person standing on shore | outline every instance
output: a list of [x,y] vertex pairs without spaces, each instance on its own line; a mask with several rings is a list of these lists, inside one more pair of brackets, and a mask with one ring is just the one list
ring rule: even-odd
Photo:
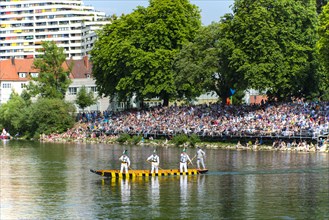
[[153,173],[155,171],[156,174],[158,174],[159,165],[160,159],[159,161],[159,157],[156,153],[156,150],[154,150],[152,155],[147,158],[147,161],[151,163],[152,167],[151,168],[151,173]]
[[198,146],[197,147],[196,157],[197,159],[197,168],[200,169],[200,162],[201,164],[203,169],[207,169],[205,167],[204,160],[206,156],[205,152]]
[[193,164],[189,156],[187,155],[186,150],[185,148],[184,148],[180,156],[180,172],[187,172],[187,164],[189,161],[192,165]]
[[120,173],[124,173],[123,172],[124,169],[126,174],[128,173],[128,169],[130,166],[130,160],[128,156],[127,155],[127,150],[125,150],[124,149],[123,154],[119,159],[121,162],[121,168]]

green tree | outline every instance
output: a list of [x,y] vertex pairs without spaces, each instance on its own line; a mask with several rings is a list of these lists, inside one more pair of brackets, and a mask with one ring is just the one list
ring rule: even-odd
[[232,38],[232,33],[229,28],[233,18],[231,14],[227,14],[217,23],[214,22],[208,26],[202,27],[199,31],[194,41],[184,46],[177,57],[175,65],[178,73],[177,82],[178,91],[183,93],[181,96],[188,98],[193,98],[206,92],[214,91],[220,98],[223,104],[225,102],[226,98],[230,96],[230,89],[239,90],[243,92],[246,86],[243,76],[231,66],[230,61],[233,51],[235,47]]
[[93,92],[91,91],[88,93],[85,86],[82,86],[79,90],[76,97],[76,103],[79,107],[80,108],[84,111],[85,108],[92,105],[96,103],[97,99],[95,98],[94,97]]
[[231,64],[244,78],[248,83],[248,87],[263,90],[267,90],[268,95],[279,100],[288,100],[292,97],[309,97],[317,88],[317,76],[314,50],[317,37],[316,31],[317,23],[316,3],[315,0],[284,0],[280,1],[270,0],[236,0],[233,9],[234,17],[231,23],[230,31],[233,33],[232,37],[235,47],[230,58]]
[[91,53],[93,64],[93,74],[95,78],[98,89],[101,95],[108,95],[112,96],[116,95],[122,100],[126,100],[134,95],[140,100],[158,97],[164,101],[164,105],[168,105],[169,99],[177,95],[177,89],[175,85],[176,74],[173,68],[173,62],[176,55],[185,43],[192,40],[201,25],[199,9],[187,0],[150,0],[150,4],[147,8],[139,7],[132,13],[121,17],[120,19],[114,20],[112,24],[106,26],[99,34],[99,38],[96,42]]
[[316,46],[318,58],[320,65],[321,68],[319,72],[321,73],[320,88],[320,95],[323,100],[329,100],[329,90],[328,86],[329,82],[329,34],[328,30],[329,26],[329,5],[327,4],[321,9],[323,9],[320,15],[319,16],[319,25],[318,27],[319,39],[317,42]]
[[42,41],[42,51],[45,53],[39,58],[35,59],[34,64],[34,68],[39,69],[39,76],[32,78],[29,84],[28,89],[30,93],[34,96],[39,95],[45,98],[57,98],[64,99],[67,90],[71,82],[69,75],[70,71],[72,67],[62,67],[66,57],[64,53],[64,49],[57,47],[56,42]]

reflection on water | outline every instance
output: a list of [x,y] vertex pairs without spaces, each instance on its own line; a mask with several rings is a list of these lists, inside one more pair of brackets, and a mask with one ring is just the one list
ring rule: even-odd
[[148,196],[150,205],[149,209],[153,217],[157,218],[160,217],[160,206],[159,208],[160,200],[160,192],[159,177],[155,176],[154,177],[150,177],[150,183],[151,183],[148,188]]
[[[188,208],[188,182],[187,180],[188,176],[186,175],[181,175],[180,178],[180,213],[184,213],[187,212]],[[181,218],[184,218],[184,216],[181,216]]]
[[123,205],[129,204],[130,200],[131,191],[129,190],[131,189],[129,179],[121,179],[120,183],[121,189],[121,200]]
[[[105,179],[90,172],[88,169],[119,168],[120,164],[117,158],[122,154],[122,146],[116,145],[83,145],[45,144],[29,142],[9,142],[0,146],[1,164],[1,202],[0,219],[157,219],[220,219],[224,218],[231,219],[329,219],[329,154],[319,153],[299,154],[295,153],[269,152],[227,151],[223,150],[207,149],[207,165],[210,171],[207,175],[154,177],[128,179]],[[129,149],[135,169],[149,169],[148,164],[137,161],[144,161],[151,150],[146,146],[131,146]],[[158,152],[161,158],[163,168],[177,168],[177,157],[180,153],[180,148],[159,148]]]
[[204,175],[198,175],[197,178],[197,191],[198,195],[197,197],[199,201],[201,199],[199,198],[204,198],[206,190],[205,192],[205,182],[206,178],[205,180],[206,176]]

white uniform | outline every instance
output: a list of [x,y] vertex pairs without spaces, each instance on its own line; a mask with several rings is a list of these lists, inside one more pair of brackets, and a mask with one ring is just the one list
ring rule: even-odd
[[125,155],[122,155],[119,159],[121,162],[121,169],[120,171],[122,174],[124,169],[126,174],[127,172],[128,174],[128,168],[130,165],[130,160],[128,156],[124,154]]
[[192,162],[189,157],[185,152],[182,152],[180,156],[180,172],[187,172],[187,163],[189,160],[191,164]]
[[151,171],[152,174],[155,170],[156,173],[158,173],[159,164],[160,160],[159,162],[159,156],[155,154],[153,154],[147,158],[147,161],[150,161],[152,166]]
[[197,158],[197,168],[200,169],[200,162],[203,168],[204,170],[205,168],[204,159],[206,155],[204,151],[200,148],[197,150],[196,156]]

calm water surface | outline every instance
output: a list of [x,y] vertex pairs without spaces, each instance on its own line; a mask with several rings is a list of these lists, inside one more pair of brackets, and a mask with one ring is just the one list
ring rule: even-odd
[[[120,165],[118,158],[124,149],[128,149],[133,169],[148,169],[150,165],[144,161],[153,151],[154,147],[146,146],[129,146],[94,144],[51,144],[47,143],[10,141],[6,143],[0,142],[1,168],[0,176],[1,196],[0,219],[329,219],[329,153],[321,153],[260,152],[205,149],[207,156],[206,163],[209,169],[209,173],[205,175],[189,176],[174,176],[146,178],[141,177],[134,180],[117,180],[105,179],[90,172],[89,169],[118,169]],[[178,162],[181,149],[173,147],[166,148],[157,148],[161,162],[161,168],[178,168]],[[193,158],[195,149],[188,149],[187,153]]]

